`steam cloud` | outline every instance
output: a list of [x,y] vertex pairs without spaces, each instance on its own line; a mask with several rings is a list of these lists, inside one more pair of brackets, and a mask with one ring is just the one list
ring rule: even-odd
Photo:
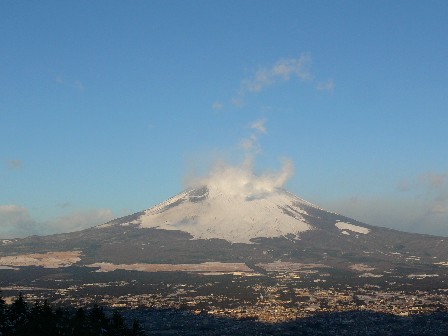
[[245,158],[241,164],[237,165],[233,165],[220,161],[213,164],[209,172],[205,177],[191,178],[187,183],[189,187],[207,186],[208,188],[228,195],[250,199],[262,198],[280,188],[292,177],[294,170],[292,161],[288,159],[282,160],[282,167],[277,171],[258,174],[254,173],[254,163],[256,155],[262,151],[258,142],[259,136],[267,132],[265,125],[265,119],[260,119],[250,124],[249,128],[253,131],[248,138],[243,139],[240,143],[241,147],[245,152]]
[[228,195],[237,196],[248,199],[253,198],[262,198],[267,194],[274,192],[277,189],[282,187],[285,183],[293,174],[293,163],[289,160],[284,160],[281,168],[278,172],[266,173],[257,176],[253,171],[252,164],[252,160],[245,160],[242,165],[237,166],[233,166],[223,163],[214,165],[209,175],[204,178],[198,180],[200,185],[205,185],[212,189],[217,190]]

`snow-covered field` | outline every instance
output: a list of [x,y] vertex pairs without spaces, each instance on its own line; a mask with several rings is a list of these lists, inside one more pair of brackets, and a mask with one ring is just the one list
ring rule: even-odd
[[67,267],[72,265],[80,261],[80,251],[65,251],[63,252],[51,252],[40,254],[25,254],[12,256],[8,256],[0,257],[0,266],[6,267],[33,266],[40,266],[46,268],[54,268]]
[[274,262],[270,263],[260,263],[256,265],[256,266],[260,267],[269,272],[280,272],[284,271],[289,272],[294,272],[307,270],[311,270],[317,268],[322,268],[329,267],[323,264],[309,264],[289,262],[277,261]]
[[376,269],[373,267],[371,267],[367,265],[363,264],[354,264],[350,266],[351,269],[356,271],[363,272],[368,272],[373,271]]
[[437,277],[440,275],[438,274],[411,274],[407,276],[409,277],[407,278],[418,279],[423,279],[428,278]]
[[[335,225],[338,229],[343,230],[347,230],[358,233],[365,234],[367,234],[371,231],[367,228],[366,228],[348,223],[344,222],[337,222]],[[346,234],[344,231],[342,233]]]
[[253,270],[249,268],[243,263],[232,263],[210,262],[195,264],[146,264],[142,263],[128,264],[115,264],[102,262],[91,264],[85,266],[95,268],[100,268],[95,272],[109,272],[117,270],[139,271],[146,272],[177,272],[181,271],[192,272],[202,272],[206,273],[211,272],[253,272]]

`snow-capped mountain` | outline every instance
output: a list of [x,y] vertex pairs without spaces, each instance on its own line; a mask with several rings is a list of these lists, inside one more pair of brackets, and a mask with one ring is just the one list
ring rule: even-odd
[[178,230],[188,232],[196,239],[204,239],[217,238],[236,243],[250,243],[251,239],[261,237],[280,237],[290,234],[297,236],[302,232],[314,229],[304,217],[307,213],[304,209],[303,204],[308,207],[313,205],[283,190],[279,190],[255,197],[248,197],[238,194],[227,194],[217,188],[209,188],[205,186],[200,188],[188,190],[146,211],[135,223],[142,228],[156,228],[168,230]]
[[[312,225],[309,219],[312,215],[305,210],[312,209],[317,212],[324,210],[282,189],[277,189],[270,192],[253,196],[247,196],[239,194],[226,193],[218,188],[204,186],[199,188],[187,190],[147,210],[140,216],[134,220],[120,225],[134,224],[141,228],[154,228],[166,230],[177,230],[189,233],[196,239],[222,239],[235,243],[250,243],[253,238],[269,238],[290,236],[297,240],[302,232],[319,229]],[[344,223],[339,219],[335,219],[335,227],[339,229],[341,233],[347,235],[359,233],[364,234],[368,233],[370,229],[348,223]],[[111,224],[106,224],[100,227],[106,227]]]
[[349,269],[354,265],[362,264],[362,268],[387,270],[402,265],[410,269],[446,268],[448,264],[448,238],[408,233],[384,228],[371,226],[325,210],[277,187],[269,187],[272,183],[252,185],[241,183],[242,188],[231,188],[216,183],[189,189],[149,209],[83,231],[40,237],[36,236],[20,239],[0,241],[0,268],[15,268],[30,265],[65,267],[72,265],[110,269],[138,270],[156,269],[187,269],[193,265],[212,266],[221,269],[237,263],[241,269],[259,269],[257,265],[282,262],[291,263],[314,263],[337,269]]

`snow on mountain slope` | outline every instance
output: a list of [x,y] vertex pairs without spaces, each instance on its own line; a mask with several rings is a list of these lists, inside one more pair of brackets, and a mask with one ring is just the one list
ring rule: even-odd
[[187,232],[197,239],[221,238],[236,243],[250,243],[251,238],[264,237],[277,237],[289,234],[297,235],[312,228],[305,220],[302,215],[307,213],[299,205],[304,204],[311,205],[295,196],[280,189],[263,194],[249,196],[242,194],[224,192],[220,188],[212,186],[188,190],[146,211],[144,215],[139,218],[141,228],[157,228],[169,230],[179,230]]

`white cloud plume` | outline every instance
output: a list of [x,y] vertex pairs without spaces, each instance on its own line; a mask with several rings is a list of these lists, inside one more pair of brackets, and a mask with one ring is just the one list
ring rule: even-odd
[[240,146],[246,151],[252,151],[257,140],[257,137],[253,134],[247,138],[243,138],[240,142]]
[[257,154],[261,152],[261,148],[258,142],[259,136],[266,133],[267,129],[265,125],[266,120],[267,119],[263,118],[253,122],[249,125],[249,127],[252,131],[250,135],[248,137],[244,138],[240,141],[240,145],[247,153],[252,152],[252,154]]
[[277,171],[255,174],[253,167],[255,157],[261,150],[258,140],[259,136],[266,133],[267,129],[265,125],[266,121],[264,118],[253,122],[248,126],[251,130],[251,134],[240,142],[240,146],[245,152],[245,158],[241,164],[237,165],[232,165],[221,161],[217,161],[206,175],[202,177],[189,176],[185,181],[188,187],[208,186],[226,194],[246,198],[260,198],[276,190],[283,187],[293,174],[294,168],[291,160],[285,159],[282,162],[282,167]]
[[195,179],[190,186],[196,187],[205,185],[211,188],[232,196],[246,198],[262,198],[267,194],[271,193],[280,188],[282,188],[287,181],[293,174],[293,165],[291,160],[283,160],[281,169],[275,172],[264,173],[259,175],[254,173],[253,168],[253,161],[247,158],[241,165],[232,165],[221,162],[215,164],[207,176]]

